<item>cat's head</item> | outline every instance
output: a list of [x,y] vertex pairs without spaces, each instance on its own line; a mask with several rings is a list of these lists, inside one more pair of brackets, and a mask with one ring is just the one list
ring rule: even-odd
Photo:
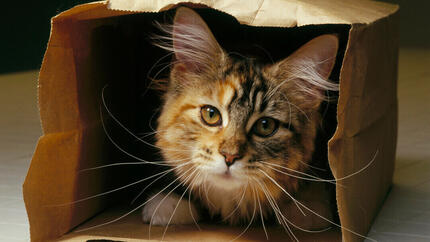
[[320,118],[319,109],[326,90],[337,90],[337,85],[327,81],[335,62],[338,46],[338,38],[333,35],[322,35],[308,42],[291,55],[274,64],[263,65],[246,58],[241,59],[233,58],[220,46],[204,21],[192,10],[185,8],[178,8],[170,34],[171,46],[161,46],[172,51],[175,57],[171,69],[168,87],[164,97],[164,104],[158,123],[157,143],[167,163],[177,168],[176,173],[185,184],[205,184],[224,190],[242,190],[250,185],[255,188],[262,187],[273,190],[272,196],[276,196],[278,188],[274,181],[287,189],[294,191],[297,187],[297,181],[289,176],[278,172],[272,168],[280,170],[280,166],[299,171],[305,170],[314,150],[314,142]]

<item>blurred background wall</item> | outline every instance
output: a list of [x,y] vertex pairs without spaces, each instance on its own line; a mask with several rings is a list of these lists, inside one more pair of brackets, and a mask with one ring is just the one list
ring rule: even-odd
[[8,1],[4,0],[0,6],[0,73],[13,72],[34,69],[39,69],[50,33],[50,18],[67,9],[73,6],[81,3],[92,2],[91,0],[48,0],[36,1],[28,0],[20,1],[12,0]]
[[[7,4],[2,4],[0,18],[0,73],[13,72],[34,69],[39,69],[49,36],[50,26],[50,18],[63,11],[81,3],[91,2],[91,0],[54,0],[32,1],[7,1]],[[403,47],[430,47],[430,0],[383,0],[386,2],[400,4],[401,8],[400,35],[400,45]]]
[[400,37],[400,46],[403,47],[430,48],[430,0],[381,0],[381,1],[400,5],[400,21],[399,25]]

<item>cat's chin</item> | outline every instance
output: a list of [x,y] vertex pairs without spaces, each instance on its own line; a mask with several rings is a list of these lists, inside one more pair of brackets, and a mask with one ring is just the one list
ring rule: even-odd
[[246,187],[247,181],[247,180],[242,178],[237,175],[233,174],[230,172],[224,172],[222,173],[214,173],[209,176],[207,182],[211,184],[210,185],[219,190],[230,191],[238,190],[242,190],[245,185]]

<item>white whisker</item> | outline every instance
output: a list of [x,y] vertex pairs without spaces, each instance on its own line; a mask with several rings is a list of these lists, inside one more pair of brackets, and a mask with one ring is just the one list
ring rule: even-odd
[[[297,178],[303,180],[313,181],[324,182],[330,183],[335,185],[336,184],[335,182],[331,180],[327,180],[305,173],[297,171],[296,170],[285,167],[275,164],[268,163],[266,162],[261,162],[264,163],[269,168],[283,174],[287,175],[291,177]],[[294,175],[293,174],[284,172],[273,167],[271,167],[272,165],[275,166],[279,166],[282,168],[292,172],[298,173],[307,176],[312,178],[303,177]]]
[[211,205],[212,207],[216,207],[209,198],[208,191],[209,189],[207,187],[207,181],[206,183],[207,177],[207,173],[204,178],[203,187],[204,185],[204,192],[206,196],[206,198],[210,206]]
[[[151,230],[152,222],[157,211],[161,205],[170,194],[180,186],[184,184],[191,176],[196,171],[194,168],[195,167],[192,167],[189,169],[180,176],[177,178],[181,178],[188,174],[187,173],[187,172],[193,169],[195,170],[193,172],[186,177],[184,182],[179,181],[179,184],[169,191],[164,197],[157,205],[151,217],[149,225],[148,237],[150,240],[151,234]],[[164,236],[163,237],[164,239]]]
[[303,160],[299,160],[300,163],[313,169],[325,172],[327,171],[326,169],[318,167],[308,164],[307,163],[302,161]]
[[[132,200],[130,204],[133,204],[144,192],[149,187],[157,181],[167,175],[169,173],[167,173],[163,174],[164,175],[158,177],[152,181],[140,191],[138,195]],[[191,162],[186,162],[173,168],[173,170],[177,169],[190,163]]]
[[[102,90],[102,102],[104,107],[106,111],[113,120],[125,131],[137,140],[151,147],[159,149],[161,148],[148,142],[140,138],[132,132],[115,117],[110,110],[107,105],[105,101],[104,94],[105,90],[108,85],[105,85]],[[107,132],[104,124],[103,117],[101,110],[100,111],[100,115],[103,128],[106,134],[107,134]],[[113,144],[118,148],[120,147],[115,143],[112,139],[108,134],[108,137]],[[185,151],[183,150],[177,150],[173,149],[173,151]],[[120,150],[124,152],[123,148],[122,150],[121,148]],[[164,148],[162,149],[166,150],[168,149]],[[124,153],[128,154],[127,152]]]
[[[258,161],[260,162],[270,166],[274,166],[294,172],[300,174],[311,177],[317,179],[322,182],[326,182],[334,184],[333,182],[338,182],[347,179],[360,173],[367,169],[375,160],[379,152],[379,149],[377,149],[374,155],[370,161],[363,167],[359,170],[357,171],[340,178],[330,179],[324,179],[313,176],[309,174],[297,171],[293,169],[288,168],[277,164],[274,164],[262,161]],[[337,185],[341,186],[343,185],[339,184]],[[274,169],[273,167],[270,169]]]
[[302,209],[298,206],[297,201],[293,196],[289,193],[281,186],[271,177],[265,172],[263,170],[259,169],[260,171],[261,172],[268,178],[284,192],[296,205],[303,215],[306,216],[306,215]]
[[120,220],[125,217],[136,211],[142,207],[153,199],[160,194],[182,177],[178,177],[164,188],[161,190],[156,194],[146,201],[137,207],[128,212],[121,216],[108,222],[82,229],[80,229],[73,232],[80,232],[85,231],[96,228],[101,227],[106,225],[111,224],[115,222]]
[[[189,211],[193,220],[193,221],[197,228],[201,231],[201,229],[196,220],[192,211],[191,206],[191,190],[188,195],[189,204],[188,202]],[[198,177],[200,177],[201,173],[202,172],[198,172],[197,177],[195,178],[193,183],[191,185],[190,183],[191,189],[192,190],[194,185],[195,185],[197,178]]]
[[[322,219],[330,223],[331,224],[336,226],[347,231],[364,239],[368,239],[376,242],[376,240],[360,234],[350,229],[340,225],[328,219],[309,208],[305,205],[299,201],[296,200],[296,205],[298,204],[313,214]],[[259,171],[261,171],[277,186],[284,192],[289,196],[290,196],[274,179],[267,175],[268,174],[261,170]]]
[[[128,162],[114,163],[100,166],[89,168],[83,169],[78,171],[78,173],[81,173],[93,170],[95,170],[110,167],[118,166],[129,165],[140,165],[147,164],[147,162],[143,162],[139,161],[140,162]],[[164,161],[162,161],[151,161],[154,163],[160,163]],[[167,163],[166,165],[168,165]]]
[[[265,225],[264,221],[264,217],[261,205],[260,198],[259,200],[259,196],[257,193],[257,199],[259,207],[261,220],[264,232],[267,240],[269,240],[269,238]],[[257,192],[255,191],[254,191],[255,193]],[[255,187],[254,189],[256,189]]]
[[[190,185],[187,186],[187,187],[180,197],[172,213],[166,226],[165,227],[161,240],[163,241],[169,225],[170,224],[173,217],[182,199],[190,187]],[[195,169],[190,175],[184,183],[185,184],[189,179],[193,179],[191,178],[190,177],[198,170]],[[194,178],[195,180],[195,177]]]
[[122,152],[127,155],[135,159],[147,164],[153,164],[163,166],[170,166],[163,163],[154,163],[150,161],[145,160],[130,153],[126,151],[122,148],[115,142],[107,131],[103,120],[101,109],[100,108],[101,121],[103,129],[106,135],[113,145]]
[[155,67],[158,66],[161,61],[166,58],[173,55],[173,53],[167,53],[167,54],[163,56],[154,63],[148,71],[146,76],[147,78],[147,79],[151,80],[151,81],[145,91],[141,96],[143,98],[146,94],[150,88],[151,84],[153,83],[153,79],[157,78],[158,74],[158,73],[152,78],[151,79],[150,75]]
[[223,221],[227,221],[227,219],[231,217],[234,213],[240,206],[243,199],[245,195],[247,187],[248,187],[248,180],[246,185],[247,186],[245,186],[241,197],[237,205],[234,209],[228,216],[224,217]]
[[262,189],[262,190],[266,197],[274,212],[276,217],[278,220],[279,224],[283,227],[286,232],[290,237],[293,240],[298,241],[297,237],[295,235],[289,226],[286,222],[282,213],[279,207],[274,198],[270,193],[265,185],[266,184],[262,184],[256,179],[255,179]]
[[252,216],[250,220],[250,221],[245,229],[236,237],[232,240],[230,241],[234,241],[241,237],[249,228],[251,225],[254,219],[256,211],[256,207],[255,192],[254,195],[254,208]]
[[95,195],[84,198],[71,202],[61,204],[57,205],[52,205],[48,206],[51,207],[64,206],[82,202],[85,201],[98,197],[106,195],[132,186],[143,182],[152,178],[158,176],[162,174],[166,174],[172,171],[177,168],[173,168],[156,174],[139,180],[121,187],[114,189]]

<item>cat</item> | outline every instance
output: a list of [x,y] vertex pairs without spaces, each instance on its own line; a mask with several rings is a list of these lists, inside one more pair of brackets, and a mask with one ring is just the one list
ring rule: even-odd
[[[327,80],[335,63],[339,42],[337,36],[329,34],[319,36],[309,41],[288,57],[273,64],[263,64],[252,58],[242,58],[230,55],[222,48],[203,19],[194,10],[184,7],[178,7],[168,36],[164,38],[171,41],[171,45],[159,45],[172,53],[174,58],[163,98],[163,104],[157,127],[156,144],[160,148],[165,163],[174,169],[176,180],[186,188],[183,194],[161,191],[150,197],[141,211],[143,221],[154,225],[189,224],[201,220],[203,209],[212,217],[218,217],[232,225],[254,222],[273,219],[284,226],[305,230],[325,229],[333,218],[330,194],[323,183],[305,181],[319,179],[305,173],[310,169],[318,128],[322,118],[319,110],[322,102],[326,99],[325,91],[338,91],[338,85]],[[182,199],[187,192],[191,199]]]

